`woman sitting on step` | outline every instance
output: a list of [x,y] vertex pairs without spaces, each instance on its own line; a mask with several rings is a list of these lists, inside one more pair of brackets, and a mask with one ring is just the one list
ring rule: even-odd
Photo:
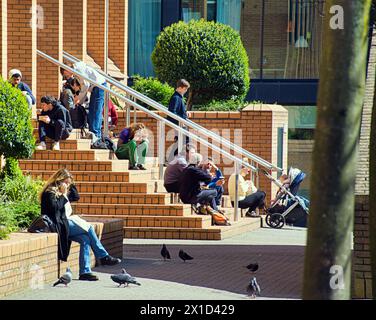
[[148,149],[149,142],[147,138],[147,134],[146,129],[144,124],[140,123],[134,123],[129,127],[122,130],[119,136],[116,153],[115,153],[118,159],[126,159],[130,161],[129,168],[131,170],[147,170],[144,166]]
[[99,278],[91,272],[90,253],[90,248],[92,249],[96,258],[99,259],[102,265],[114,265],[120,263],[120,259],[110,256],[101,243],[96,234],[91,224],[76,215],[72,215],[72,208],[70,202],[79,200],[79,194],[73,182],[73,178],[67,169],[59,169],[46,183],[41,194],[41,214],[46,215],[51,219],[58,234],[58,259],[66,262],[69,255],[71,240],[80,243],[79,266],[79,280],[95,281]]

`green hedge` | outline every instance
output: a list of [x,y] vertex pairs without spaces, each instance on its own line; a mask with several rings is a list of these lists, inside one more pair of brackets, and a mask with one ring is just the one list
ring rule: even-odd
[[42,189],[44,183],[42,180],[34,179],[30,176],[25,176],[21,175],[13,178],[7,176],[0,181],[0,239],[5,239],[11,231],[12,232],[17,231],[28,227],[34,218],[40,215],[39,193]]
[[170,86],[166,83],[163,83],[157,79],[152,77],[144,78],[140,76],[136,75],[134,78],[134,84],[132,88],[141,93],[161,104],[165,106],[168,106],[169,101],[175,90],[174,88]]
[[248,91],[250,83],[248,57],[238,32],[226,25],[220,23],[193,20],[188,23],[182,21],[165,28],[158,37],[156,45],[152,54],[152,59],[158,79],[175,86],[178,79],[183,78],[191,82],[189,105],[198,105],[205,104],[213,100],[243,100]]

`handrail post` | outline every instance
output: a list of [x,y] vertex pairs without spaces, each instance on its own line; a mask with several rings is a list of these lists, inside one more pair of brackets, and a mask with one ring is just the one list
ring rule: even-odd
[[126,103],[125,106],[126,104],[126,127],[129,127],[130,125],[130,120],[131,116],[130,115],[130,111],[131,105],[130,105]]
[[[109,0],[105,0],[105,29],[104,58],[104,71],[107,76],[108,74],[108,44],[109,22]],[[103,125],[104,127],[103,131],[103,135],[104,137],[108,137],[109,122],[108,115],[109,101],[110,97],[109,96],[109,92],[105,91],[104,108],[104,120]],[[106,81],[106,82],[108,86],[111,84]]]
[[239,206],[238,201],[239,203],[239,197],[238,193],[239,189],[239,175],[240,167],[238,162],[236,160],[235,162],[235,190],[234,209],[234,220],[235,222],[239,220]]
[[[182,131],[179,131],[178,134],[178,154],[180,154],[182,152],[183,148],[184,141],[182,140],[185,138]],[[179,120],[179,127],[181,128],[183,127],[181,122]]]
[[164,172],[165,152],[165,123],[161,121],[158,121],[159,135],[158,143],[159,141],[158,150],[159,170],[159,180],[163,180]]
[[[133,118],[133,123],[135,124],[137,121],[137,111],[136,107],[133,107],[133,113],[134,111]],[[136,102],[136,97],[133,96],[132,101]]]

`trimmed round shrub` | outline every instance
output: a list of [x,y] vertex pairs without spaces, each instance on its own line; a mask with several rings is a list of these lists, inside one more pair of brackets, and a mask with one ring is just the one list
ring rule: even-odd
[[167,106],[171,97],[174,93],[175,89],[167,84],[168,83],[163,83],[157,79],[152,77],[144,78],[140,76],[134,76],[134,82],[133,89],[143,94],[161,104]]
[[205,104],[213,100],[244,100],[250,85],[248,57],[238,32],[224,24],[213,22],[191,20],[188,24],[182,21],[165,28],[158,37],[156,45],[152,54],[152,60],[158,79],[166,82],[175,87],[177,80],[183,78],[189,81],[192,86],[189,93],[188,106]]
[[[33,136],[33,129],[31,119],[31,111],[28,106],[26,99],[20,90],[11,86],[11,84],[1,78],[0,79],[0,155],[4,155],[5,159],[21,159],[31,157],[35,147],[35,139]],[[14,163],[10,160],[6,169],[15,168]]]

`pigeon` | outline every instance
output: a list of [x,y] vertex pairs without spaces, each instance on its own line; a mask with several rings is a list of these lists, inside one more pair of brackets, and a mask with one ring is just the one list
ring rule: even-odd
[[66,287],[72,280],[72,273],[69,267],[66,269],[66,273],[61,276],[53,285],[54,287],[60,284],[64,284]]
[[257,271],[259,267],[258,263],[256,262],[257,263],[252,263],[246,266],[247,269],[253,273]]
[[179,253],[179,257],[185,262],[187,260],[193,260],[193,257],[192,257],[182,250],[180,250]]
[[166,261],[166,259],[171,259],[170,254],[164,243],[161,250],[161,254],[164,260]]
[[256,277],[254,277],[250,279],[250,282],[248,286],[247,287],[247,291],[249,295],[253,298],[257,297],[255,296],[260,296],[261,290],[259,284],[257,282]]
[[136,279],[129,274],[127,273],[125,269],[122,269],[122,273],[114,275],[111,275],[111,279],[115,282],[119,284],[119,288],[123,283],[124,287],[129,285],[129,283],[134,284],[139,286],[141,285],[140,283],[136,281]]

